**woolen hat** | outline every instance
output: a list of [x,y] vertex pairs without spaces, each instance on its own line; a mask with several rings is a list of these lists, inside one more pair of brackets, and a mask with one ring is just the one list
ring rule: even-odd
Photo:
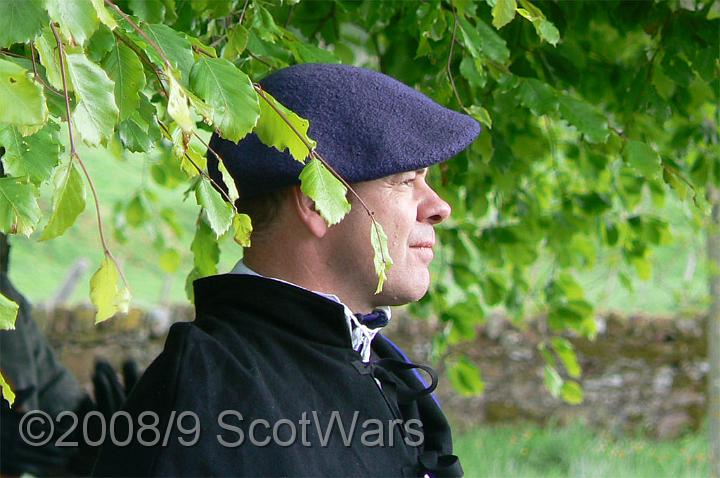
[[[357,67],[334,64],[299,64],[279,70],[260,81],[261,86],[282,104],[310,122],[308,135],[317,142],[316,150],[347,182],[352,183],[376,179],[398,173],[420,169],[448,160],[467,147],[480,133],[480,124],[469,116],[447,109],[416,90],[384,74]],[[240,198],[247,198],[299,183],[298,177],[303,166],[286,151],[282,152],[263,144],[254,133],[250,133],[236,144],[213,133],[209,146],[218,153],[236,184]],[[224,187],[216,156],[208,151],[208,171],[215,182]]]

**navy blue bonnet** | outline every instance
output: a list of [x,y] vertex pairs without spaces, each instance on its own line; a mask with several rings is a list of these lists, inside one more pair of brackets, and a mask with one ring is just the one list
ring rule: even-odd
[[[332,64],[299,64],[279,70],[260,81],[260,85],[282,104],[310,122],[308,135],[317,142],[317,150],[332,167],[349,183],[371,180],[402,172],[417,170],[448,160],[467,147],[480,133],[480,124],[469,116],[447,109],[416,90],[384,74],[352,66]],[[289,154],[264,145],[253,132],[235,144],[214,133],[209,146],[220,155],[229,173],[234,178],[241,200],[298,183],[298,176],[303,166]],[[208,152],[208,168],[210,176],[221,186],[225,188],[214,153]]]

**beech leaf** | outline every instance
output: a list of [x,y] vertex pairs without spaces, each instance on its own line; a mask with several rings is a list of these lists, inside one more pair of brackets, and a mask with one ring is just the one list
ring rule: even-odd
[[[172,66],[180,72],[182,81],[187,82],[191,68],[193,67],[194,60],[190,41],[185,36],[166,25],[162,24],[146,24],[141,27],[151,39],[156,42],[170,62]],[[147,45],[146,51],[150,59],[165,69],[167,66],[153,47]],[[147,41],[138,36],[140,42],[147,44]]]
[[119,114],[114,95],[114,83],[100,66],[92,62],[82,53],[68,53],[66,56],[69,75],[73,81],[77,103],[73,116],[73,120],[82,139],[87,143],[94,146],[111,137]]
[[114,95],[120,119],[124,120],[130,117],[139,106],[139,94],[145,86],[146,81],[142,64],[136,53],[127,46],[119,41],[114,37],[112,48],[102,62],[102,66],[114,83]]
[[259,100],[260,114],[255,131],[258,137],[265,145],[273,147],[282,152],[288,150],[294,159],[303,164],[310,151],[304,143],[275,109],[279,110],[310,145],[314,148],[317,143],[306,135],[309,127],[309,121],[300,117],[293,112],[286,108],[267,92],[263,92]]
[[50,15],[51,19],[58,22],[61,30],[67,38],[71,38],[81,45],[84,45],[86,41],[94,32],[98,27],[99,23],[96,8],[89,8],[86,2],[75,0],[46,0],[46,6]]
[[190,73],[190,88],[212,108],[210,117],[211,125],[215,126],[223,137],[237,143],[255,127],[260,113],[257,95],[248,76],[227,60],[220,58],[212,58],[199,60],[193,67]]
[[220,194],[211,184],[208,180],[202,178],[198,183],[195,191],[197,203],[203,208],[203,213],[205,218],[217,237],[219,237],[227,231],[231,225],[233,212],[232,207],[222,198]]
[[300,174],[301,186],[301,191],[307,196],[315,202],[315,206],[317,210],[330,226],[339,223],[352,207],[346,198],[347,188],[317,159],[313,157],[305,166]]
[[[59,58],[59,50],[57,47],[56,40],[50,28],[47,27],[42,30],[42,34],[37,37],[34,43],[36,49],[38,53],[40,63],[43,65],[49,84],[58,90],[62,91],[63,87]],[[66,78],[68,91],[73,91],[72,83],[69,78]]]
[[197,270],[197,277],[202,277],[215,274],[217,273],[217,266],[220,252],[217,240],[211,228],[204,221],[199,220],[197,224],[196,232],[191,244],[191,250],[193,253],[195,270]]
[[107,256],[105,256],[99,269],[95,272],[90,281],[90,296],[92,303],[96,306],[97,310],[95,321],[96,324],[108,319],[118,312],[126,313],[128,309],[130,298],[130,293],[122,281],[116,263]]
[[381,292],[384,284],[387,279],[387,273],[390,269],[393,263],[389,253],[387,237],[381,225],[376,221],[371,221],[371,243],[374,253],[374,264],[376,273],[378,276],[378,283],[375,294]]
[[15,395],[10,386],[6,381],[1,372],[0,374],[0,388],[2,392],[2,396],[7,400],[10,406],[12,406],[15,399]]
[[0,178],[0,231],[9,234],[22,234],[28,237],[33,232],[40,218],[41,212],[36,199],[36,189],[32,184],[21,182],[19,179],[11,177]]
[[195,128],[195,123],[192,118],[188,104],[188,99],[180,84],[171,73],[166,71],[169,80],[170,90],[169,94],[167,112],[176,122],[184,132],[191,133]]
[[42,87],[31,80],[29,72],[15,63],[0,59],[0,122],[21,127],[38,127],[47,121],[48,113],[45,97]]
[[492,24],[498,30],[513,20],[515,16],[517,7],[516,0],[497,0],[492,10],[492,15],[493,19]]
[[74,161],[70,160],[64,167],[58,168],[55,178],[55,190],[53,196],[53,211],[49,221],[40,238],[41,241],[55,238],[62,235],[75,221],[80,214],[85,210],[86,202],[85,185],[77,169],[74,165]]
[[38,186],[50,177],[59,160],[60,144],[56,135],[56,126],[47,125],[33,135],[23,137],[16,127],[10,126],[0,127],[0,145],[6,149],[2,160],[7,174],[14,177],[26,176]]
[[243,247],[250,247],[251,243],[250,239],[253,230],[250,216],[246,214],[236,214],[233,219],[234,241]]
[[559,99],[559,109],[562,116],[572,125],[585,135],[588,141],[592,143],[603,143],[607,139],[609,132],[606,118],[595,110],[592,106],[587,103],[568,96],[561,96]]
[[1,293],[0,294],[0,330],[11,330],[15,329],[15,324],[19,308],[18,304],[13,301]]
[[633,140],[629,140],[626,145],[623,151],[623,155],[627,163],[648,179],[652,179],[658,177],[661,171],[661,160],[659,155],[650,146],[643,142]]
[[34,38],[38,34],[42,27],[48,23],[49,19],[44,7],[43,0],[2,0],[0,3],[0,47],[7,47],[15,43],[23,43]]

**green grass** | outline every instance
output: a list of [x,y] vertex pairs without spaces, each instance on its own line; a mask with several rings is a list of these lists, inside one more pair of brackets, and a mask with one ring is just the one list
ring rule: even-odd
[[598,432],[578,424],[563,428],[549,426],[544,428],[532,425],[483,427],[455,438],[455,452],[460,457],[467,477],[528,478],[553,478],[558,477],[607,478],[675,478],[709,476],[707,437],[703,431],[671,441],[656,441],[641,437],[623,437],[615,438],[604,432]]

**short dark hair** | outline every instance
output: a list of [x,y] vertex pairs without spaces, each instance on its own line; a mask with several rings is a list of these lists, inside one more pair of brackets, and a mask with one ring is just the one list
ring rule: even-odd
[[253,235],[263,234],[276,219],[282,206],[283,202],[287,196],[291,188],[286,187],[268,192],[248,198],[237,199],[235,203],[237,212],[247,214],[251,218],[253,230]]

